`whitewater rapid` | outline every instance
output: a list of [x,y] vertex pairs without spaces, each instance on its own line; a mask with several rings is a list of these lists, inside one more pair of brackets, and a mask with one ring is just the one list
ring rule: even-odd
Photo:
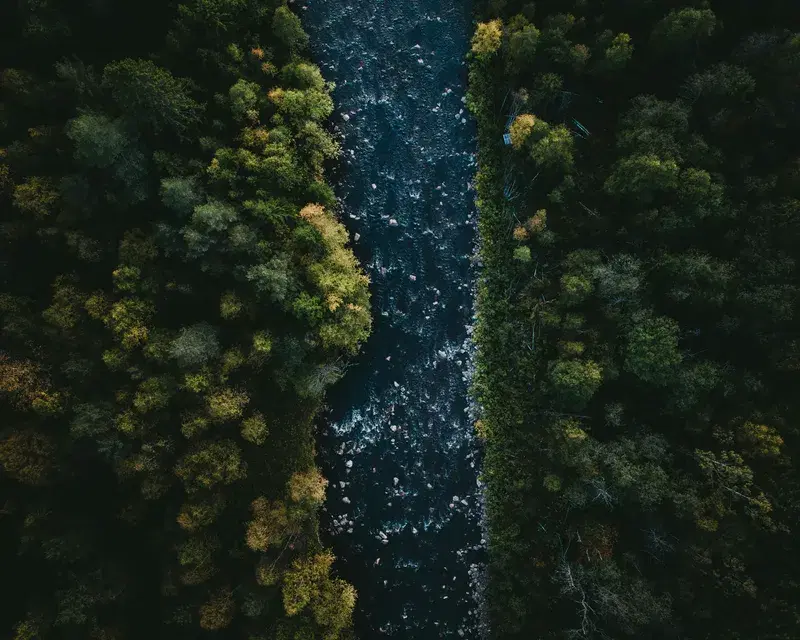
[[470,337],[474,319],[475,243],[476,212],[471,181],[475,170],[475,128],[465,106],[466,66],[464,62],[471,25],[469,4],[451,0],[315,0],[296,7],[312,37],[315,58],[327,80],[336,82],[334,123],[344,150],[336,184],[343,219],[355,240],[354,248],[370,276],[375,316],[374,333],[342,382],[329,392],[331,408],[321,440],[321,459],[330,484],[322,521],[338,559],[337,570],[358,589],[356,632],[364,640],[383,636],[417,640],[482,637],[478,587],[485,544],[481,531],[481,495],[479,450],[472,431],[473,409],[467,398],[474,354]]

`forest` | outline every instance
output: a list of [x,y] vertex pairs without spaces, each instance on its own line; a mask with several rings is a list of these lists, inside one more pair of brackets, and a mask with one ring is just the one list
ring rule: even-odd
[[475,393],[483,409],[475,428],[483,440],[490,561],[487,603],[494,639],[654,639],[787,640],[800,637],[800,472],[800,400],[800,267],[797,263],[800,214],[800,5],[781,1],[589,0],[480,0],[469,57],[470,107],[479,129],[478,204],[482,267],[479,288]]
[[[12,640],[107,640],[229,638],[252,640],[352,640],[358,593],[337,571],[334,554],[323,542],[319,517],[329,485],[316,463],[316,434],[327,390],[340,379],[371,333],[374,316],[368,276],[356,258],[329,178],[342,153],[332,122],[334,88],[312,59],[309,37],[292,0],[21,0],[0,6],[0,555],[3,578],[0,636]],[[783,0],[476,0],[468,67],[467,107],[477,124],[478,283],[474,396],[477,402],[489,559],[483,605],[493,640],[797,640],[800,629],[800,363],[800,5]]]
[[314,422],[327,387],[337,379],[372,329],[368,280],[351,251],[325,170],[341,151],[326,122],[333,109],[331,89],[310,57],[308,36],[285,0],[81,1],[21,0],[0,8],[0,266],[0,548],[4,596],[0,614],[0,636],[17,640],[229,637],[257,640],[348,639],[357,593],[332,570],[333,554],[320,542],[317,514],[328,484],[315,465]]

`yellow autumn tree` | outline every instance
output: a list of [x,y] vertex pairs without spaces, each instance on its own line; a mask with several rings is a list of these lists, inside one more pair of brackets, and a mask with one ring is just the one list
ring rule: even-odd
[[322,504],[325,498],[325,492],[328,482],[322,475],[318,468],[314,467],[304,472],[295,472],[291,477],[287,484],[288,492],[290,497],[293,502],[309,504],[314,506]]
[[231,591],[229,587],[223,587],[215,592],[206,603],[201,606],[199,612],[200,628],[207,630],[218,630],[226,628],[232,622],[234,611],[234,603]]
[[321,237],[325,252],[324,258],[308,266],[308,276],[320,291],[326,313],[318,330],[323,347],[355,353],[359,345],[369,334],[371,323],[369,308],[368,278],[361,270],[353,253],[346,245],[348,238],[347,232],[343,225],[339,222],[319,204],[309,204],[300,211],[300,217],[314,227]]
[[531,114],[519,114],[514,120],[509,129],[509,133],[511,138],[512,147],[516,150],[521,149],[530,136],[533,131],[536,120],[535,116]]
[[496,19],[485,23],[479,23],[473,36],[471,45],[471,51],[480,58],[485,58],[490,56],[500,48],[502,40],[503,30],[503,24],[501,19]]

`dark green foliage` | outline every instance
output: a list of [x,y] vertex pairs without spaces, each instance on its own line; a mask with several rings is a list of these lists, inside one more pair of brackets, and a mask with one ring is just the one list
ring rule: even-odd
[[[489,528],[489,582],[486,596],[492,637],[499,640],[632,638],[795,639],[800,620],[797,539],[800,489],[795,463],[800,449],[797,393],[800,271],[793,257],[800,235],[796,193],[800,50],[796,13],[786,3],[629,1],[536,3],[536,13],[520,0],[479,3],[477,33],[490,34],[492,25],[503,25],[503,40],[487,55],[471,55],[468,104],[478,122],[480,157],[477,178],[482,269],[478,291],[477,360],[474,391],[482,406],[476,429],[485,444],[486,509]],[[534,146],[559,128],[569,134],[569,162],[547,161],[550,152],[568,145]],[[531,186],[509,202],[503,190],[509,182]],[[513,146],[501,143],[508,131]]]
[[[331,86],[307,58],[308,37],[284,1],[192,0],[182,3],[88,2],[74,5],[38,0],[10,5],[0,22],[22,30],[0,45],[0,280],[0,409],[3,419],[0,435],[0,527],[5,594],[0,619],[4,637],[22,640],[169,638],[191,640],[209,632],[243,638],[301,634],[331,640],[348,637],[356,593],[329,570],[332,559],[319,541],[317,514],[326,483],[314,465],[313,423],[328,387],[341,375],[346,356],[357,352],[370,330],[368,282],[350,249],[325,172],[339,151],[324,122],[332,111]],[[324,565],[302,610],[283,606],[281,587],[293,569],[321,558]],[[262,507],[251,527],[252,503]]]
[[142,126],[158,133],[167,128],[181,135],[199,119],[202,109],[190,96],[187,81],[176,78],[167,70],[157,66],[152,61],[126,59],[107,65],[103,71],[103,85],[111,90],[111,94],[119,110]]

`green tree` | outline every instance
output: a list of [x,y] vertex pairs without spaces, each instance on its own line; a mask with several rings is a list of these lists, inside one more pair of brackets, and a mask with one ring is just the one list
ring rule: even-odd
[[247,441],[259,446],[265,443],[268,436],[269,430],[264,418],[260,413],[256,413],[243,420],[241,428],[241,435]]
[[574,140],[570,131],[563,124],[555,127],[548,127],[541,137],[536,136],[536,126],[534,126],[534,141],[531,147],[531,156],[536,164],[544,168],[548,168],[563,172],[570,172],[574,165]]
[[325,496],[325,492],[328,482],[322,475],[318,468],[314,467],[306,471],[293,473],[287,484],[288,494],[291,500],[298,503],[306,504],[310,506],[319,506],[324,502]]
[[13,193],[13,204],[19,210],[37,219],[46,218],[53,210],[58,199],[59,195],[48,178],[36,177],[30,177],[24,182],[15,186]]
[[295,61],[284,66],[280,72],[281,84],[296,89],[304,90],[311,89],[322,91],[326,88],[325,81],[318,66],[309,62]]
[[653,154],[638,154],[620,159],[614,166],[612,173],[605,182],[604,189],[608,194],[623,197],[629,197],[638,202],[647,203],[653,200],[657,192],[673,190],[679,186],[679,169],[677,163],[671,159],[665,159]]
[[201,489],[209,489],[221,484],[228,485],[246,477],[247,465],[241,458],[241,453],[239,448],[231,439],[212,442],[201,442],[192,447],[180,460],[175,468],[175,473],[184,483],[188,491],[192,492]]
[[569,359],[563,360],[559,359],[552,362],[549,367],[548,376],[554,392],[559,401],[566,407],[572,409],[581,409],[586,405],[600,386],[602,379],[602,368],[592,360]]
[[309,38],[303,29],[300,19],[285,6],[280,6],[275,11],[272,24],[272,29],[275,36],[281,43],[285,45],[292,54],[299,53],[308,48]]
[[655,27],[651,35],[651,43],[658,49],[666,52],[675,53],[684,52],[690,45],[709,38],[715,31],[717,24],[716,15],[709,9],[697,9],[689,7],[679,9],[672,9]]
[[173,340],[169,349],[170,356],[175,359],[180,367],[188,369],[196,368],[209,363],[219,357],[220,349],[216,330],[207,323],[203,322],[181,329],[179,336]]
[[262,94],[260,86],[256,83],[241,78],[230,88],[228,93],[231,111],[235,120],[242,122],[246,121],[257,122],[259,115],[259,96]]
[[94,168],[107,168],[118,163],[121,157],[130,147],[131,141],[121,120],[112,120],[103,114],[93,113],[85,113],[68,122],[65,131],[68,138],[73,141],[75,148],[75,159],[86,166]]
[[197,180],[193,175],[188,177],[181,177],[163,178],[161,181],[161,199],[164,206],[182,215],[187,216],[193,212],[195,208],[201,204],[204,200],[202,189]]
[[13,479],[25,484],[37,486],[47,484],[54,469],[55,463],[56,446],[52,439],[43,433],[30,429],[12,432],[0,441],[0,464],[7,475]]
[[333,555],[328,552],[295,560],[284,576],[283,589],[282,588],[284,608],[288,616],[295,616],[314,600],[318,598],[323,585],[328,579],[330,569],[334,559]]
[[231,590],[227,586],[217,590],[211,595],[210,599],[201,606],[199,612],[199,623],[201,628],[207,630],[216,631],[228,627],[233,619],[235,608]]
[[513,69],[518,73],[530,67],[534,61],[536,54],[540,36],[540,31],[533,25],[526,25],[522,29],[513,31],[509,37],[509,49],[508,56]]
[[93,438],[107,431],[112,427],[113,423],[112,417],[113,413],[113,409],[109,402],[99,402],[97,403],[84,403],[77,405],[73,408],[74,417],[70,425],[70,435],[74,438],[89,437]]
[[148,128],[156,135],[163,130],[171,130],[178,134],[183,134],[198,121],[202,113],[202,106],[191,98],[188,81],[174,77],[172,73],[148,60],[136,60],[128,58],[108,64],[103,70],[103,85],[108,88],[119,109],[141,126]]
[[678,324],[670,318],[639,313],[632,328],[628,333],[624,368],[645,382],[663,386],[671,382],[677,366],[682,360],[682,355],[678,348]]
[[633,47],[630,35],[626,33],[619,33],[614,38],[611,43],[604,51],[604,57],[605,67],[614,71],[624,68],[633,56]]

